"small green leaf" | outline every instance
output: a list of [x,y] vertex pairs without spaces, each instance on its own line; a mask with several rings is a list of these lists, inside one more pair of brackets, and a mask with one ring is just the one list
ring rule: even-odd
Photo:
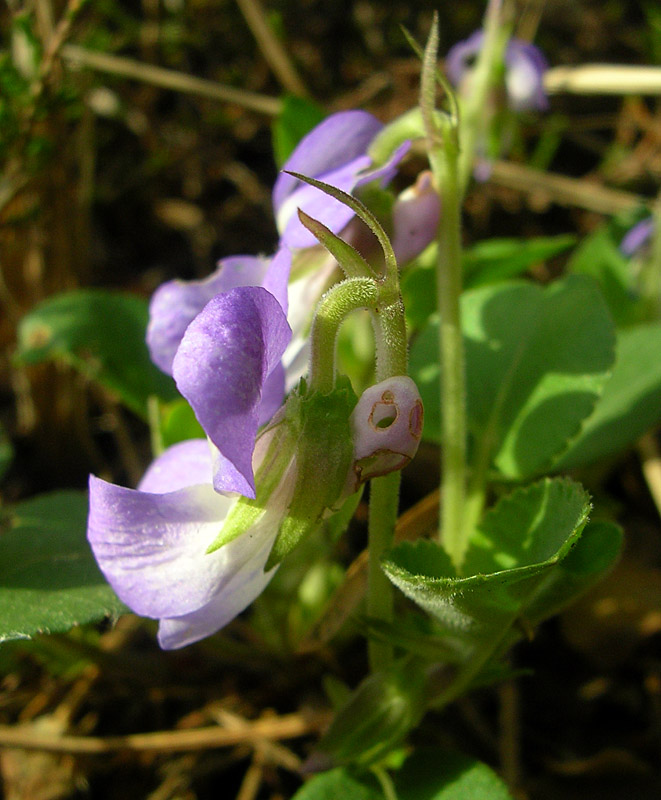
[[18,329],[18,345],[16,357],[22,364],[36,364],[52,360],[59,360],[69,364],[92,380],[96,381],[117,394],[122,401],[137,414],[147,419],[147,399],[153,395],[167,401],[178,396],[173,380],[162,372],[151,362],[145,341],[145,334],[148,318],[147,302],[132,295],[92,289],[86,289],[58,295],[46,300],[37,306],[21,320]]
[[273,124],[272,131],[274,155],[277,166],[281,167],[286,161],[302,138],[325,118],[325,112],[321,107],[311,101],[291,95],[287,95],[282,98],[281,110]]
[[343,767],[330,770],[315,776],[301,788],[291,800],[383,800],[383,794],[376,780],[371,775],[355,774]]
[[[540,474],[560,455],[578,433],[583,422],[591,413],[608,379],[614,356],[614,330],[607,308],[594,281],[577,275],[544,288],[521,282],[487,286],[464,293],[462,305],[467,371],[468,418],[479,460],[493,464],[504,479],[523,481]],[[438,326],[437,322],[429,325],[415,342],[411,352],[411,373],[419,387],[425,407],[425,438],[440,441]]]
[[534,599],[527,608],[526,620],[532,626],[559,612],[604,576],[615,564],[620,554],[623,537],[622,529],[614,523],[606,521],[595,521],[587,524],[580,538],[566,558],[558,564],[538,591]]
[[612,373],[597,404],[593,413],[585,422],[578,436],[553,467],[560,470],[577,468],[595,462],[604,457],[615,455],[631,445],[643,434],[661,422],[661,323],[647,323],[620,330],[617,335],[616,358]]
[[[517,277],[533,266],[561,254],[575,242],[573,235],[559,235],[550,237],[538,237],[530,239],[495,238],[479,242],[462,253],[462,267],[464,278],[464,287],[468,289]],[[410,266],[402,274],[402,292],[404,297],[407,317],[415,328],[420,328],[436,310],[436,273],[437,249],[434,243]]]
[[463,267],[466,287],[472,288],[518,276],[534,265],[543,262],[564,252],[574,244],[577,239],[572,235],[560,235],[548,237],[538,237],[529,239],[501,238],[490,239],[477,244],[465,252],[463,259]]
[[469,756],[457,752],[428,747],[416,750],[405,762],[402,768],[396,773],[395,780],[398,800],[513,800],[505,784],[492,769],[485,764]]
[[43,495],[17,505],[4,513],[4,524],[9,527],[0,534],[0,641],[29,638],[39,633],[65,632],[75,625],[97,621],[108,615],[118,615],[126,610],[106,582],[95,562],[85,535],[88,505],[87,493],[67,491]]
[[525,619],[549,578],[579,540],[590,508],[589,497],[579,485],[567,480],[547,478],[530,487],[519,489],[504,498],[486,514],[471,539],[462,574],[458,576],[446,553],[438,544],[425,540],[400,545],[390,553],[383,567],[390,580],[410,598],[435,618],[447,632],[447,644],[453,643],[464,660],[469,660],[472,653],[484,650],[503,639],[503,634],[519,620]]

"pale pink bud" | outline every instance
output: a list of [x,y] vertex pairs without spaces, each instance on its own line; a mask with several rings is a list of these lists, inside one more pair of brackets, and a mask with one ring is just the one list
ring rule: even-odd
[[393,207],[393,230],[392,245],[399,263],[404,264],[418,255],[436,238],[441,209],[439,196],[434,188],[431,171],[423,171],[419,175],[415,183],[399,195]]
[[407,465],[417,452],[423,425],[423,406],[416,384],[408,376],[396,376],[385,380],[367,389],[361,396],[351,416],[354,444],[353,478],[356,488],[365,481],[402,468]]

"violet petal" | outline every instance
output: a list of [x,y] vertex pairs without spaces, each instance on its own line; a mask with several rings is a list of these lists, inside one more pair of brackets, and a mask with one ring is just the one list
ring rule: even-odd
[[178,616],[192,612],[209,603],[222,585],[230,579],[238,561],[245,562],[252,550],[250,536],[240,536],[230,544],[239,543],[231,550],[227,546],[207,555],[205,550],[214,540],[235,498],[215,492],[211,484],[194,486],[165,494],[154,494],[117,486],[90,476],[90,508],[88,524],[88,538],[98,564],[119,598],[138,614],[155,618]]
[[182,338],[189,324],[212,298],[219,293],[240,286],[261,284],[271,264],[268,259],[246,256],[237,256],[221,260],[216,271],[203,280],[190,281],[174,280],[162,284],[153,294],[150,304],[150,319],[147,331],[147,342],[153,362],[166,373],[172,374],[172,363]]
[[[173,363],[173,374],[179,390],[190,403],[202,427],[223,456],[233,464],[244,484],[237,491],[254,498],[255,489],[251,463],[255,437],[259,423],[263,386],[270,373],[276,368],[291,337],[291,332],[280,304],[268,291],[260,287],[249,286],[236,288],[214,297],[188,326]],[[214,478],[215,489],[222,491],[228,487]]]
[[[383,127],[377,119],[366,111],[352,110],[334,114],[325,119],[303,138],[283,166],[283,170],[297,172],[307,176],[317,178],[340,167],[365,154],[370,143]],[[281,206],[299,184],[297,179],[283,171],[279,175],[275,183],[273,193],[273,204],[276,217],[278,217]]]
[[138,485],[138,491],[160,494],[176,491],[180,489],[199,484],[212,484],[212,466],[210,445],[206,439],[195,439],[177,443],[168,448],[152,462]]
[[642,250],[648,243],[653,235],[655,223],[653,217],[649,217],[636,224],[626,233],[621,242],[620,247],[620,251],[627,256],[633,256]]

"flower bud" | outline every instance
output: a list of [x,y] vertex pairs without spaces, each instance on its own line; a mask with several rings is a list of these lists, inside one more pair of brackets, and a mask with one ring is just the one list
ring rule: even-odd
[[352,484],[351,491],[355,491],[364,481],[404,468],[416,454],[423,429],[423,407],[419,392],[413,380],[406,376],[396,376],[385,380],[367,389],[360,398],[351,416],[351,423],[354,440],[354,451],[353,474],[349,477]]

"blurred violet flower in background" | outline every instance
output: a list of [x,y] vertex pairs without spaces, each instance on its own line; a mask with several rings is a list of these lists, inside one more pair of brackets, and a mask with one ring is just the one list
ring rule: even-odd
[[[509,108],[515,111],[532,110],[542,111],[547,109],[549,104],[543,85],[544,72],[549,68],[546,59],[540,50],[530,43],[513,37],[508,42],[505,53],[505,83]],[[470,90],[470,75],[476,57],[481,49],[484,38],[484,32],[480,30],[475,32],[467,39],[454,45],[447,54],[445,66],[449,78],[453,85],[461,92]]]
[[654,217],[649,217],[634,225],[626,234],[623,238],[620,244],[620,251],[625,255],[630,257],[640,254],[649,244],[654,233]]

